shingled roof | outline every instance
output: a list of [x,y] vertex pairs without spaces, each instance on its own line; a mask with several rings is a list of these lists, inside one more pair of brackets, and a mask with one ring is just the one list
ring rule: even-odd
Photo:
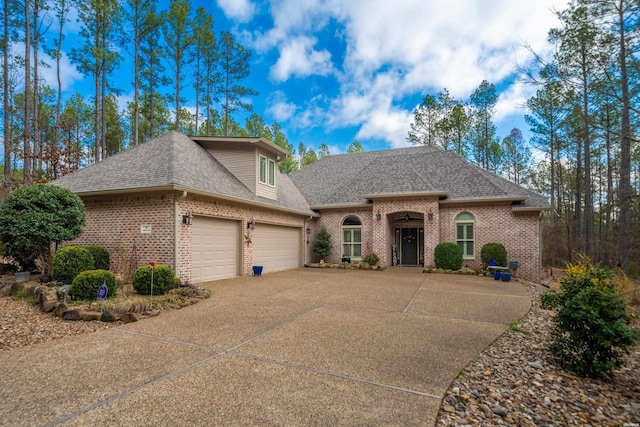
[[307,215],[313,214],[304,198],[288,176],[284,174],[278,174],[278,191],[277,200],[257,196],[229,171],[205,149],[184,134],[173,131],[131,149],[121,152],[98,163],[57,179],[51,183],[68,189],[82,196],[142,191],[167,190],[192,191],[211,196],[266,206]]
[[514,210],[549,210],[549,203],[545,198],[530,190],[526,189],[466,161],[455,153],[434,147],[419,146],[399,149],[326,156],[294,173],[291,177],[293,181],[303,194],[313,209],[320,209],[329,207],[361,205],[367,204],[376,197],[391,197],[432,194],[438,196],[442,203],[499,200],[511,201]]

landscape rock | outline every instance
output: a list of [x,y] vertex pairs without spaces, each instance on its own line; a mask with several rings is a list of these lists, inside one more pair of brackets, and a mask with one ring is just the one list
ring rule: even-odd
[[139,321],[139,317],[136,313],[130,312],[128,312],[121,315],[120,320],[125,323],[130,323]]
[[81,313],[81,320],[88,321],[100,321],[102,316],[102,312],[90,311],[85,311]]
[[58,302],[53,312],[56,317],[62,317],[63,313],[68,309],[68,306],[66,304]]
[[65,320],[81,320],[81,310],[77,309],[69,309],[62,313],[62,318]]
[[[532,299],[532,308],[518,324],[527,334],[508,330],[480,355],[466,366],[452,384],[443,401],[436,423],[438,427],[461,426],[460,420],[468,420],[470,425],[488,426],[609,426],[634,425],[640,418],[640,346],[633,347],[625,360],[627,365],[600,379],[581,378],[557,365],[548,350],[551,334],[553,311],[541,309],[538,296],[549,288],[527,282],[527,288]],[[471,403],[463,407],[454,407],[459,410],[453,413],[444,409],[452,404],[446,399],[456,396],[456,391]]]
[[102,313],[100,321],[104,322],[114,322],[119,320],[119,316],[115,313],[110,311],[106,311]]

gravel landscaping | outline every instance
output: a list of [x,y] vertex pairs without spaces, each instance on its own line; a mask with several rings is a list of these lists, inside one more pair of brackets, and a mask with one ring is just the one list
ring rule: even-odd
[[[539,294],[549,289],[541,285],[529,284],[528,289],[532,299],[532,307],[529,313],[516,325],[499,338],[463,370],[446,393],[438,415],[437,426],[492,426],[496,425],[513,426],[636,426],[640,424],[640,346],[636,346],[627,359],[627,365],[603,379],[587,379],[578,377],[557,367],[545,347],[551,340],[550,333],[553,311],[540,309]],[[520,328],[523,332],[512,330]]]

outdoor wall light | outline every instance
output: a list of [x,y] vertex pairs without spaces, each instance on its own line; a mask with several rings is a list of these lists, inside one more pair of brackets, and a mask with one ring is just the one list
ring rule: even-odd
[[186,225],[191,225],[192,223],[192,217],[190,212],[185,212],[187,213],[182,216],[182,223]]
[[433,221],[433,214],[431,210],[431,208],[428,214],[428,219],[429,221]]
[[405,215],[405,221],[409,221],[410,217],[408,213]]
[[247,223],[247,229],[253,230],[254,228],[254,223],[252,219],[249,219]]
[[306,234],[309,235],[310,235],[311,231],[310,227],[307,227],[306,230]]

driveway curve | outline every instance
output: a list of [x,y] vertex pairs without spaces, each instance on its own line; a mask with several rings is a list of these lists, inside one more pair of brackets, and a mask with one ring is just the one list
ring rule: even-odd
[[193,425],[403,425],[434,426],[442,397],[460,370],[530,309],[530,298],[523,284],[473,276],[426,274],[415,268],[391,268],[383,272],[329,269],[302,269],[220,281],[203,284],[212,292],[212,298],[186,308],[128,325],[119,325],[96,333],[0,353],[0,425],[126,426]]

